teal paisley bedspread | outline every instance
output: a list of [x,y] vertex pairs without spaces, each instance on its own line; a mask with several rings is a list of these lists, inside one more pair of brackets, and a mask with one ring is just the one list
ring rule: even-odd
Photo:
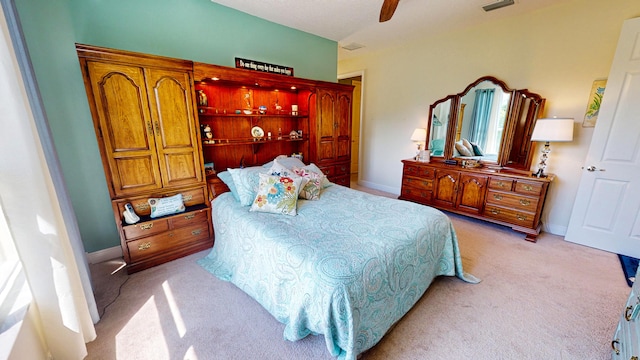
[[447,216],[436,209],[408,202],[373,195],[334,184],[324,190],[319,201],[299,200],[297,216],[254,212],[240,205],[230,193],[221,194],[212,204],[215,241],[213,250],[198,263],[219,278],[233,283],[256,300],[279,321],[285,324],[284,338],[291,341],[299,340],[310,334],[323,334],[328,349],[333,356],[350,360],[376,344],[384,335],[419,299],[435,277],[441,275],[456,276],[470,283],[480,281],[471,275],[464,274],[455,231]]

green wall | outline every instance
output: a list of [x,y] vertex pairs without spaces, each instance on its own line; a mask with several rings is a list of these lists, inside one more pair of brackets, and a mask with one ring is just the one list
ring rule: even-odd
[[215,4],[208,0],[57,0],[15,0],[38,84],[86,251],[92,252],[120,245],[87,100],[75,50],[75,42],[179,58],[227,66],[234,66],[234,57],[242,57],[292,67],[297,77],[336,82],[337,72],[337,46],[335,42],[279,25]]

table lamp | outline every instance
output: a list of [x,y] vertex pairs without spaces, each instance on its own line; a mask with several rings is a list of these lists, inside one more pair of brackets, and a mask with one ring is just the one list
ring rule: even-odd
[[568,118],[550,118],[546,119],[537,119],[531,138],[531,141],[544,141],[545,143],[539,163],[537,172],[532,174],[537,177],[548,177],[544,172],[547,165],[546,164],[550,150],[550,142],[563,142],[572,141],[573,137],[574,119]]
[[424,128],[416,128],[413,132],[412,137],[411,135],[411,140],[417,143],[417,154],[415,158],[416,160],[423,161],[429,161],[425,158],[428,156],[422,148],[422,144],[426,141],[426,129]]

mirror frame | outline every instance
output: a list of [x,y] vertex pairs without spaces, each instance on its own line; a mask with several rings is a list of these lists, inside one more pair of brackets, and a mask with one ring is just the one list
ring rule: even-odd
[[479,160],[483,166],[491,168],[505,168],[528,171],[530,167],[533,153],[532,149],[531,134],[536,121],[542,113],[544,106],[545,100],[541,95],[531,92],[526,89],[515,90],[508,87],[505,82],[492,76],[484,76],[469,84],[462,92],[444,97],[430,105],[426,139],[426,144],[430,143],[433,112],[437,105],[451,99],[451,105],[447,127],[443,157],[432,156],[430,161],[441,162],[449,160],[455,160],[459,162],[465,158],[454,157],[454,146],[456,129],[458,125],[461,99],[474,87],[484,81],[490,81],[507,93],[511,93],[511,97],[500,144],[500,150],[496,161]]

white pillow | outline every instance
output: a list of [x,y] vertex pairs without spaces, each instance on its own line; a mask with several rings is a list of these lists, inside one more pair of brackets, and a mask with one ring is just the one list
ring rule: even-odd
[[469,150],[465,145],[464,147],[462,140],[460,140],[454,144],[455,148],[460,154],[462,156],[473,156],[473,152]]
[[463,138],[462,141],[462,143],[468,151],[469,150],[470,153],[474,154],[473,146],[472,145],[467,139]]
[[301,167],[305,166],[305,165],[300,159],[292,157],[288,157],[284,155],[277,156],[274,160],[262,165],[264,169],[269,169],[273,166],[275,161],[278,160],[279,163],[283,166],[289,169],[293,168],[294,166]]
[[283,159],[277,159],[273,160],[273,164],[267,172],[267,173],[271,175],[286,176],[296,176],[292,170],[292,169],[296,167],[295,165],[290,167],[283,164]]
[[183,202],[182,194],[178,194],[169,197],[161,198],[149,198],[148,203],[151,209],[150,217],[154,218],[166,215],[174,214],[184,212],[186,208]]

